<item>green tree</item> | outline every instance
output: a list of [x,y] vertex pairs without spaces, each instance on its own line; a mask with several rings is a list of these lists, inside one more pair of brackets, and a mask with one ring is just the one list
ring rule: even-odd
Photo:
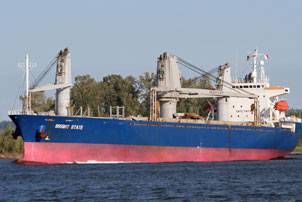
[[52,110],[54,110],[55,103],[54,99],[50,97],[46,98],[44,92],[35,92],[31,94],[31,107],[34,112],[46,112]]
[[139,114],[140,110],[139,95],[139,89],[138,84],[135,78],[131,76],[127,76],[126,79],[119,75],[110,75],[103,78],[103,79],[99,84],[98,93],[101,97],[100,100],[105,114],[109,114],[109,110],[110,106],[125,106],[125,115],[134,115]]
[[287,116],[295,116],[301,118],[302,118],[302,110],[296,109],[289,109],[286,113]]
[[[75,108],[74,111],[78,111],[81,106],[85,110],[89,105],[92,117],[93,116],[99,115],[108,117],[110,106],[125,106],[125,115],[140,115],[147,116],[149,115],[150,99],[150,95],[149,93],[152,86],[155,86],[156,78],[156,74],[146,72],[137,79],[131,76],[124,77],[114,74],[106,76],[100,81],[98,82],[89,75],[77,76],[75,79],[75,83],[71,91],[71,97],[72,103]],[[207,115],[205,110],[207,103],[207,99],[181,99],[178,105],[178,112],[194,112],[203,115]],[[202,78],[186,79],[182,78],[182,87],[201,88],[212,88],[207,76],[200,77]]]
[[14,153],[21,152],[23,149],[23,144],[22,137],[19,141],[18,139],[18,150],[16,150],[16,145],[17,141],[13,138],[13,134],[12,136],[14,130],[11,125],[7,125],[9,126],[5,128],[5,129],[0,135],[0,153]]
[[0,153],[3,153],[4,151],[4,139],[5,133],[2,129],[0,132]]
[[145,72],[143,75],[139,76],[139,82],[138,80],[139,86],[139,100],[141,104],[141,113],[143,116],[147,116],[149,115],[150,103],[150,89],[154,86],[155,86],[156,79],[156,75],[153,73]]
[[15,141],[14,148],[14,152],[18,153],[22,153],[23,151],[23,143],[24,145],[22,137],[20,136],[19,135]]
[[97,90],[98,86],[96,81],[89,75],[84,75],[80,76],[76,76],[74,85],[71,90],[71,104],[74,108],[74,112],[78,111],[82,106],[84,110],[87,110],[89,106],[91,111],[91,115],[97,115],[97,107],[99,103],[100,96],[97,94]]

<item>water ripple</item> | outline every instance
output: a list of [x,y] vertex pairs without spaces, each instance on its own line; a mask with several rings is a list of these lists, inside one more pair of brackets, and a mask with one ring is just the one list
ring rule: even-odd
[[86,165],[76,165],[32,166],[18,165],[10,161],[4,160],[0,160],[0,201],[145,201],[143,200],[154,201],[164,200],[173,201],[285,201],[302,201],[302,156],[298,155],[284,160],[262,161],[251,161],[208,163],[177,163],[155,164],[120,164]]

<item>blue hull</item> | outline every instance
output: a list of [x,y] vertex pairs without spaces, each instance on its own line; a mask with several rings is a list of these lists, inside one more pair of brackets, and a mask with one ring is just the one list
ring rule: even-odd
[[[163,148],[165,147],[178,148],[189,148],[234,149],[255,149],[281,151],[291,152],[297,145],[301,133],[302,123],[296,123],[296,129],[294,133],[288,129],[254,126],[237,126],[204,124],[180,123],[122,120],[103,118],[68,117],[33,115],[12,115],[11,118],[15,123],[19,132],[26,142],[43,144],[44,143],[77,144],[90,145],[88,144],[111,145],[134,146],[147,146]],[[47,136],[47,138],[40,138],[41,129]]]

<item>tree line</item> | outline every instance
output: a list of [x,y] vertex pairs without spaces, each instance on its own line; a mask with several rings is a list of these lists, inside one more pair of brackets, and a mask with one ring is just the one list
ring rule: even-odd
[[[98,81],[90,75],[80,75],[75,77],[74,84],[71,90],[71,110],[75,115],[79,115],[79,111],[81,110],[85,112],[89,111],[90,116],[109,116],[110,111],[110,106],[125,106],[125,116],[134,115],[149,116],[150,95],[149,94],[151,87],[155,85],[155,74],[146,72],[136,78],[132,76],[123,76],[115,74],[109,75],[104,77]],[[204,109],[207,103],[207,100],[197,99],[184,99],[179,101],[178,106],[178,111],[192,113],[197,113],[201,115],[205,115]],[[51,98],[46,98],[43,92],[32,93],[32,108],[34,112],[54,110],[54,100]],[[182,78],[181,81],[183,87],[207,88],[210,86],[210,82],[204,77],[189,79]]]
[[22,137],[18,136],[20,137],[15,138],[13,137],[14,129],[13,125],[10,121],[10,123],[6,122],[1,122],[0,135],[0,158],[1,156],[2,155],[12,154],[15,155],[10,157],[15,157],[22,153],[23,149],[23,142]]

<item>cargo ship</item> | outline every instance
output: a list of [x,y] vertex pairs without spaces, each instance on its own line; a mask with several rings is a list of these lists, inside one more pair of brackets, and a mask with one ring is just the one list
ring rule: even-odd
[[[247,58],[252,70],[242,79],[232,79],[231,68],[228,63],[217,67],[217,77],[175,55],[166,52],[160,55],[157,60],[156,83],[150,90],[150,117],[132,116],[125,117],[123,107],[116,107],[116,113],[111,112],[109,117],[94,117],[74,115],[70,109],[71,70],[70,53],[67,48],[58,53],[53,63],[56,69],[55,82],[44,86],[33,85],[29,87],[28,72],[30,63],[28,55],[26,58],[27,82],[22,110],[9,112],[10,117],[16,126],[15,135],[21,135],[24,141],[24,153],[22,158],[17,161],[21,163],[64,164],[69,163],[150,163],[173,162],[203,162],[249,160],[267,160],[284,157],[294,150],[301,134],[302,126],[301,119],[293,117],[286,117],[285,113],[288,108],[288,103],[280,97],[289,94],[289,88],[281,86],[271,86],[264,70],[264,63],[268,59],[268,55],[260,53],[256,50],[249,54]],[[31,107],[31,93],[56,89],[55,112],[32,112]],[[179,69],[180,64],[196,73],[216,82],[210,89],[202,88],[184,88],[181,84],[181,73]],[[214,103],[209,103],[207,116],[203,117],[198,115],[178,112],[177,106],[180,99],[200,99],[211,98]],[[48,69],[40,74],[42,78],[50,70]]]

